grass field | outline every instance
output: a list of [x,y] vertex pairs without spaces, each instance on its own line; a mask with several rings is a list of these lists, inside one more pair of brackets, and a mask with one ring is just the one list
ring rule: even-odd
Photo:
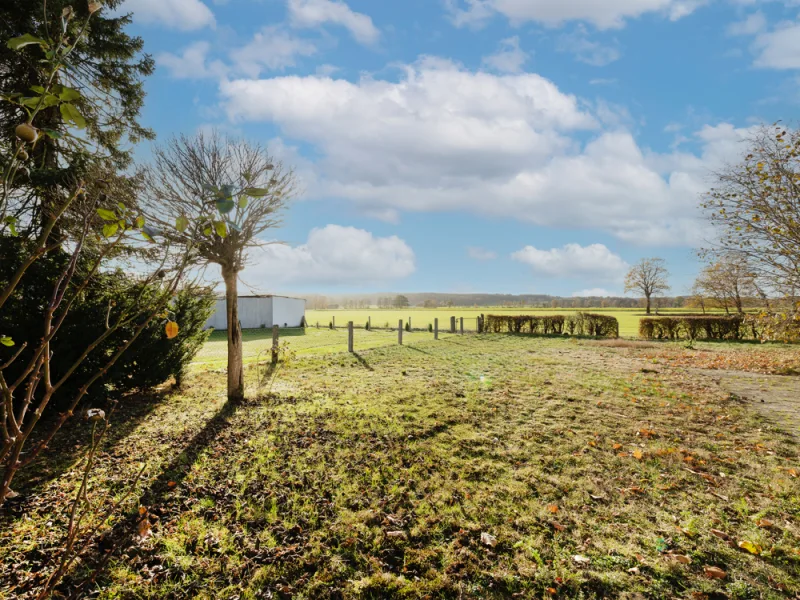
[[[67,596],[109,599],[220,598],[258,599],[505,598],[787,598],[800,590],[800,464],[796,439],[719,385],[723,372],[692,370],[701,367],[775,372],[800,360],[795,348],[700,344],[693,352],[678,345],[500,336],[458,336],[437,342],[428,339],[350,354],[313,351],[281,366],[259,385],[254,367],[247,370],[248,401],[234,406],[224,398],[224,375],[198,368],[182,392],[126,401],[92,480],[92,500],[110,507],[144,462],[146,471],[132,498],[108,521],[60,590]],[[0,596],[25,599],[48,571],[47,559],[59,545],[67,519],[66,502],[76,488],[88,424],[76,423],[50,444],[54,452],[15,487],[19,493],[0,516]],[[339,331],[291,340],[339,345]],[[109,568],[94,582],[78,588],[106,556]]]
[[[423,309],[412,308],[406,309],[312,310],[307,311],[306,320],[312,326],[318,323],[324,328],[335,318],[337,326],[343,326],[352,320],[356,326],[363,327],[369,317],[371,317],[373,326],[382,327],[386,325],[396,327],[400,319],[406,322],[410,319],[414,328],[426,328],[438,317],[440,330],[448,328],[451,317],[464,318],[467,330],[476,330],[476,318],[482,314],[514,314],[566,315],[574,314],[577,310],[567,309],[511,309],[499,307],[473,308],[453,307],[455,308]],[[646,315],[644,309],[585,309],[587,311],[616,317],[620,324],[620,336],[625,337],[638,337],[639,320]],[[680,314],[694,311],[679,309],[660,310],[660,314]]]

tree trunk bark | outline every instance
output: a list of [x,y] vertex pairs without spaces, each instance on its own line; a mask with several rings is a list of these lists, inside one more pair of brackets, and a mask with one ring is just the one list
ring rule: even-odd
[[238,273],[231,269],[223,268],[222,273],[226,291],[227,335],[228,362],[227,369],[227,392],[229,401],[239,401],[244,399],[244,388],[242,342],[242,335],[238,312]]
[[646,314],[649,315],[651,314],[651,297],[650,295],[646,295]]

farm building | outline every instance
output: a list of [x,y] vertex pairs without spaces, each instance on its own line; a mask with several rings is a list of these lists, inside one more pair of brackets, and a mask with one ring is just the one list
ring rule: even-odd
[[[275,325],[282,327],[301,327],[304,321],[306,301],[304,299],[267,295],[269,296],[239,296],[238,301],[239,320],[243,329],[271,328]],[[216,301],[215,311],[206,323],[206,328],[212,328],[222,330],[227,330],[226,300],[222,298]]]

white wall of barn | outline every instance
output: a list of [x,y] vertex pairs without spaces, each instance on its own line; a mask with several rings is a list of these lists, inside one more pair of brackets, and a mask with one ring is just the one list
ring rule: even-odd
[[[275,323],[281,327],[299,327],[305,315],[305,300],[293,298],[273,297],[240,297],[238,301],[239,319],[243,329],[271,328]],[[207,322],[205,327],[221,330],[227,330],[226,301],[220,298],[216,303],[214,312]]]

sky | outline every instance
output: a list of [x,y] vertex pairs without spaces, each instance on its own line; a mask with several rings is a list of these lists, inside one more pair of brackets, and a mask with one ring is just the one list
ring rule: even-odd
[[[701,265],[694,251],[714,238],[699,208],[702,194],[714,184],[713,172],[742,158],[748,137],[759,124],[794,120],[800,99],[800,0],[153,0],[126,0],[120,11],[133,13],[131,32],[144,38],[146,51],[156,57],[157,71],[146,83],[148,97],[142,121],[157,131],[159,144],[174,134],[217,130],[264,144],[274,156],[297,171],[301,192],[284,216],[284,225],[268,239],[284,241],[254,252],[241,278],[249,291],[260,293],[462,292],[533,293],[560,295],[622,295],[625,271],[642,257],[664,257],[671,272],[672,294],[687,294]],[[144,143],[136,151],[138,161],[147,162],[152,148]]]

